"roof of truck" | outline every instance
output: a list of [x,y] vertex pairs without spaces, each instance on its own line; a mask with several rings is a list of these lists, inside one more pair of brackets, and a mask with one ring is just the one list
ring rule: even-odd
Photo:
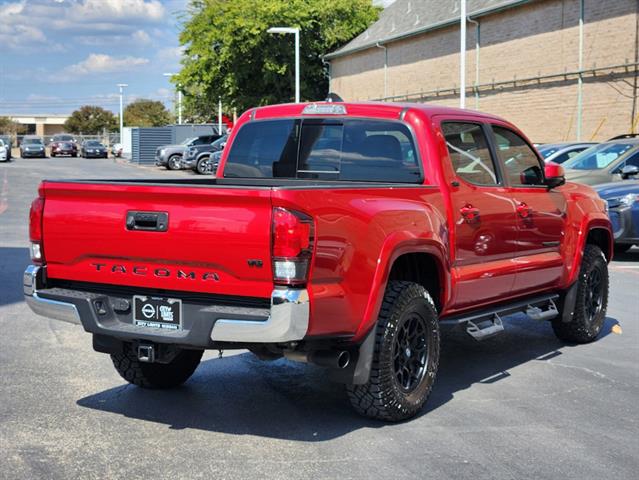
[[[359,102],[330,102],[322,101],[320,102],[313,102],[278,104],[274,105],[259,107],[249,111],[252,118],[260,118],[302,115],[306,107],[313,106],[344,106],[346,114],[335,114],[336,116],[358,116],[367,111],[390,114],[395,113],[398,115],[405,109],[412,109],[419,110],[425,113],[430,117],[437,115],[471,115],[486,118],[504,121],[504,119],[494,115],[484,112],[432,104],[424,103],[367,101]],[[327,116],[332,114],[322,114]]]

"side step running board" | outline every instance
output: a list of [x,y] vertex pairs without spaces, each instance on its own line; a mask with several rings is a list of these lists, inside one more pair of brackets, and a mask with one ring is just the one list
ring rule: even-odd
[[543,310],[539,306],[535,306],[529,305],[525,312],[531,319],[536,320],[549,320],[556,317],[559,313],[554,301],[550,299],[547,305],[547,310]]
[[440,321],[440,326],[457,326],[462,325],[466,327],[466,332],[471,336],[477,340],[482,340],[496,335],[502,332],[504,328],[501,316],[505,316],[513,313],[521,312],[525,313],[531,318],[535,320],[548,320],[556,317],[559,313],[554,301],[559,298],[559,294],[549,294],[540,296],[524,299],[503,305],[445,318]]
[[502,332],[504,328],[501,318],[495,313],[492,318],[479,322],[475,323],[469,320],[466,324],[466,332],[475,339],[479,341],[496,335]]

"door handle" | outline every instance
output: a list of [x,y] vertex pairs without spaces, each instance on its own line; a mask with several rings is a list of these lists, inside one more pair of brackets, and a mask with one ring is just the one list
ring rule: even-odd
[[528,205],[523,202],[521,202],[517,205],[516,210],[520,217],[524,218],[528,218],[532,216],[533,211],[532,210]]
[[476,208],[469,204],[468,204],[460,209],[460,212],[465,221],[470,224],[478,222],[480,217],[480,212],[478,208]]

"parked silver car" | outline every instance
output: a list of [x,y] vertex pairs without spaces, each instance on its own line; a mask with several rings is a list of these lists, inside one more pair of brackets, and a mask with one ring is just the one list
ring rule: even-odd
[[639,166],[639,137],[634,138],[622,138],[602,143],[584,151],[564,163],[565,175],[567,180],[590,185],[595,185],[623,180],[622,171],[626,166]]
[[579,143],[569,142],[564,143],[544,144],[536,147],[546,163],[551,162],[561,164],[572,158],[581,152],[597,144],[593,142],[583,142]]

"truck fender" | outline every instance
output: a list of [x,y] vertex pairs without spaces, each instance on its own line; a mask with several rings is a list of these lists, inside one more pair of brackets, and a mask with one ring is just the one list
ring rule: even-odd
[[383,245],[378,259],[368,302],[364,315],[357,332],[354,337],[355,341],[364,339],[366,335],[376,324],[377,319],[390,273],[394,262],[402,255],[412,253],[425,253],[433,257],[437,264],[440,277],[439,282],[442,288],[442,292],[429,292],[433,295],[439,294],[440,304],[445,304],[449,300],[450,292],[450,277],[446,259],[446,247],[442,241],[429,233],[429,236],[417,237],[411,232],[397,232],[387,238]]
[[608,252],[610,252],[607,258],[608,263],[612,258],[612,254],[614,247],[614,242],[609,219],[605,216],[592,216],[588,215],[583,218],[579,229],[576,233],[577,239],[577,246],[573,253],[573,258],[566,273],[566,280],[564,283],[567,287],[574,284],[577,278],[581,265],[583,254],[589,233],[594,230],[600,229],[605,231],[608,239]]

